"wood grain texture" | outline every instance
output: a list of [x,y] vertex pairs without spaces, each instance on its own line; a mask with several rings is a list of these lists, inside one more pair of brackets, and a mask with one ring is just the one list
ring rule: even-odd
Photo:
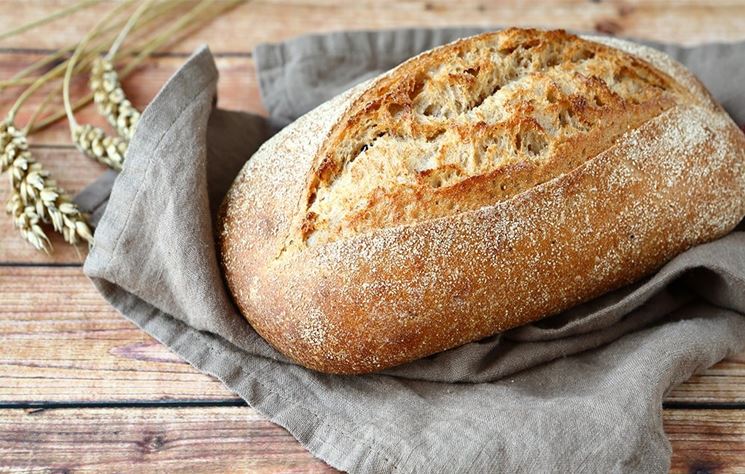
[[[64,120],[46,130],[31,137],[34,157],[44,165],[63,188],[73,196],[107,169],[103,166],[91,160],[72,148],[68,124]],[[216,57],[217,66],[220,72],[218,87],[218,105],[223,108],[265,114],[260,100],[254,65],[250,57]],[[3,217],[0,221],[0,263],[15,262],[82,263],[88,251],[84,246],[76,249],[65,244],[60,235],[50,231],[49,235],[55,251],[48,256],[35,250],[19,237],[10,220]],[[124,81],[124,87],[136,107],[143,110],[170,77],[186,59],[182,57],[157,57]],[[8,77],[39,58],[38,54],[19,53],[9,54],[0,54],[0,77]],[[109,127],[93,106],[89,106],[77,113],[76,117],[79,122]],[[18,116],[17,124],[23,125],[43,96],[32,98]],[[4,111],[15,101],[18,90],[10,89],[0,93],[0,110]],[[7,179],[1,179],[0,184],[0,202],[5,203],[8,197]],[[86,89],[85,80],[75,83],[72,94],[78,98]],[[57,110],[62,104],[50,105],[50,110]]]
[[[305,451],[293,437],[282,428],[266,421],[249,407],[200,407],[196,408],[149,408],[22,410],[0,410],[0,470],[14,472],[37,470],[48,472],[121,472],[125,465],[127,472],[159,472],[177,470],[181,472],[248,472],[257,473],[282,472],[337,472]],[[664,426],[673,447],[672,472],[741,472],[745,467],[745,412],[734,410],[669,410],[664,413]]]
[[695,375],[685,383],[678,386],[665,398],[669,402],[692,403],[745,403],[745,353],[741,353],[718,363],[701,374]]
[[[579,0],[540,2],[535,0],[524,2],[513,0],[502,2],[487,2],[472,0],[453,2],[429,0],[413,1],[384,0],[380,1],[343,2],[304,0],[255,0],[237,8],[229,15],[218,19],[195,35],[178,44],[172,51],[187,52],[202,42],[208,42],[215,51],[249,51],[260,42],[281,40],[311,31],[317,32],[344,29],[388,28],[405,26],[492,25],[535,26],[572,29],[690,44],[706,40],[745,39],[745,3],[739,1],[713,0],[701,5],[694,2],[670,1],[636,2],[594,2]],[[31,31],[5,41],[0,46],[8,48],[60,48],[88,28],[111,6],[110,1],[75,14],[74,21],[62,19],[45,26],[44,35]],[[62,5],[62,0],[49,0],[29,2],[22,0],[5,0],[2,7],[14,15],[0,15],[0,31],[5,31],[15,25],[38,18]]]
[[[234,109],[261,114],[266,113],[261,103],[253,59],[247,56],[216,56],[215,61],[220,74],[218,85],[218,106],[227,109]],[[123,87],[132,103],[142,111],[178,68],[188,59],[182,56],[160,56],[152,58],[123,81]],[[20,70],[42,57],[40,53],[3,53],[0,48],[0,78],[10,77]],[[62,120],[56,124],[30,138],[30,142],[35,145],[71,145],[70,132],[66,121]],[[76,113],[76,119],[81,123],[89,123],[107,128],[107,123],[93,106],[89,106]],[[16,122],[20,126],[24,125],[46,94],[38,93],[29,99],[19,113]],[[4,112],[16,101],[20,88],[12,88],[0,92],[0,111]],[[86,77],[81,76],[74,82],[70,92],[73,98],[79,98],[88,92]],[[55,111],[62,110],[61,97],[46,110]]]
[[[217,381],[198,372],[108,307],[78,268],[6,266],[8,262],[39,265],[80,263],[83,257],[54,237],[58,250],[50,257],[34,252],[21,241],[5,218],[0,223],[0,403],[158,403],[164,400],[212,402],[238,400]],[[250,50],[259,42],[280,41],[307,32],[412,26],[479,25],[509,24],[567,28],[689,44],[708,41],[745,39],[745,0],[617,0],[594,2],[583,0],[506,0],[494,3],[481,0],[361,0],[353,3],[334,0],[261,0],[243,6],[147,64],[125,82],[125,89],[138,107],[143,108],[197,45],[207,42],[218,57],[220,106],[262,113]],[[168,471],[333,472],[328,466],[312,458],[286,431],[266,421],[248,407],[199,407],[185,408],[133,408],[44,410],[0,409],[0,471],[118,471],[147,472]],[[664,425],[674,447],[673,472],[745,472],[745,410],[667,410]],[[109,1],[69,20],[62,20],[10,40],[0,41],[0,78],[6,78],[47,51],[73,42],[113,3]],[[745,353],[717,365],[672,391],[666,400],[676,403],[745,403]],[[68,130],[60,124],[32,138],[35,154],[71,193],[78,190],[104,170],[69,148]],[[0,3],[0,32],[69,4],[67,0],[5,0]],[[0,111],[4,112],[19,90],[0,92]],[[77,116],[82,122],[103,123],[90,108]],[[0,203],[6,199],[4,179],[0,184]]]
[[[237,400],[236,396],[211,377],[201,374],[121,316],[101,298],[79,268],[0,267],[0,339],[0,401],[20,403],[61,402],[112,402],[159,400]],[[667,401],[683,403],[745,403],[745,353],[718,364],[677,388],[667,397]],[[43,292],[32,292],[29,288],[41,288]]]
[[96,402],[189,399],[212,400],[237,398],[215,379],[200,373],[120,315],[103,300],[79,268],[54,268],[0,267],[0,339],[0,401],[21,403],[36,402]]
[[745,473],[745,410],[666,410],[663,415],[665,431],[673,447],[673,454],[671,472],[704,473]]
[[64,409],[60,410],[0,410],[0,470],[15,472],[43,471],[48,472],[126,472],[130,473],[175,472],[249,472],[253,473],[296,472],[336,472],[319,460],[315,459],[285,430],[265,420],[255,411],[247,407],[193,408]]

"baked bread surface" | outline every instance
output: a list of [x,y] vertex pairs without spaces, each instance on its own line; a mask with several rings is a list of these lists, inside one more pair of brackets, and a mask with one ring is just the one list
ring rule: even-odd
[[241,312],[263,337],[291,359],[316,370],[338,373],[365,373],[403,363],[475,340],[553,314],[646,275],[692,245],[717,238],[732,229],[745,214],[745,137],[689,71],[659,52],[619,40],[581,38],[559,31],[511,29],[461,40],[420,55],[316,108],[267,142],[246,165],[223,202],[219,230],[221,259],[227,283]]

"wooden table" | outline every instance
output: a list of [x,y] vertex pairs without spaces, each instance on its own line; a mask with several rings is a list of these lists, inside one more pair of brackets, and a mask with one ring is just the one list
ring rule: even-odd
[[[217,381],[199,373],[111,309],[84,276],[80,267],[86,253],[64,246],[59,238],[52,239],[57,251],[49,257],[35,252],[17,236],[8,218],[0,218],[0,469],[21,470],[42,469],[60,473],[80,470],[159,471],[163,470],[276,472],[325,471],[332,469],[308,454],[287,432],[263,419]],[[451,2],[427,1],[366,0],[345,3],[340,0],[263,0],[244,5],[166,53],[151,60],[125,83],[125,90],[142,109],[196,45],[206,41],[216,56],[220,72],[219,103],[223,107],[262,112],[251,53],[253,46],[262,41],[275,41],[312,31],[421,25],[535,25],[592,31],[691,44],[703,41],[745,39],[745,1],[719,0],[699,3],[669,0],[610,2],[569,0],[538,2],[460,0]],[[677,388],[665,398],[664,423],[674,449],[674,471],[706,472],[745,471],[745,353],[722,362]],[[27,63],[81,36],[111,3],[78,14],[73,21],[59,21],[0,44],[0,78],[6,78]],[[33,153],[69,192],[77,192],[105,169],[80,155],[70,144],[65,123],[32,137]],[[6,0],[0,2],[0,32],[61,7],[66,2]],[[90,109],[78,114],[82,122],[100,122]],[[18,91],[0,94],[4,110]],[[4,203],[8,193],[3,179],[0,200]]]

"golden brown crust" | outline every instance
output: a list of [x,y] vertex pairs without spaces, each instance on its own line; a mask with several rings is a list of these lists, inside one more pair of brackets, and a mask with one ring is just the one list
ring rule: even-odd
[[[227,282],[238,306],[257,331],[282,352],[307,367],[326,372],[361,373],[382,369],[453,347],[552,314],[646,275],[686,248],[727,233],[745,214],[745,137],[688,72],[662,54],[614,40],[611,45],[625,50],[665,85],[664,90],[602,117],[603,125],[552,143],[552,159],[542,162],[521,159],[457,181],[435,198],[412,186],[395,189],[398,197],[392,200],[384,191],[374,195],[368,210],[348,220],[362,226],[325,241],[306,243],[291,240],[307,219],[308,190],[339,171],[323,159],[338,130],[350,130],[350,117],[361,123],[371,111],[359,112],[367,94],[407,77],[449,53],[448,46],[433,51],[318,108],[272,139],[249,161],[227,197],[222,210],[220,237],[221,256]],[[425,215],[398,225],[378,225],[377,217],[404,203],[414,203]],[[556,35],[566,41],[565,33],[544,33],[533,30],[507,30],[504,43]],[[476,207],[436,215],[437,201],[452,203],[471,200]],[[522,185],[511,193],[491,192],[496,181]],[[458,41],[455,47],[469,49],[489,35]],[[613,131],[611,119],[629,128],[619,133]],[[415,80],[401,90],[417,89]],[[420,176],[426,182],[438,170]],[[488,194],[489,205],[479,199]]]
[[568,171],[611,146],[620,135],[677,104],[696,100],[669,77],[633,55],[559,31],[514,30],[485,34],[435,50],[406,63],[365,91],[336,123],[316,158],[298,214],[305,217],[289,237],[302,244],[320,244],[381,228],[429,220],[495,204]]

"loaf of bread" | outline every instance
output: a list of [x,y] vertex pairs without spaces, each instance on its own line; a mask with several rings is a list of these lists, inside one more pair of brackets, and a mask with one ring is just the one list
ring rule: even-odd
[[732,229],[745,214],[745,137],[694,76],[664,54],[620,40],[578,37],[562,31],[512,29],[472,37],[426,52],[314,109],[271,139],[247,163],[223,202],[218,232],[222,266],[235,302],[255,330],[286,356],[309,368],[329,373],[363,373],[383,369],[470,342],[556,313],[645,276],[691,246],[720,237]]

